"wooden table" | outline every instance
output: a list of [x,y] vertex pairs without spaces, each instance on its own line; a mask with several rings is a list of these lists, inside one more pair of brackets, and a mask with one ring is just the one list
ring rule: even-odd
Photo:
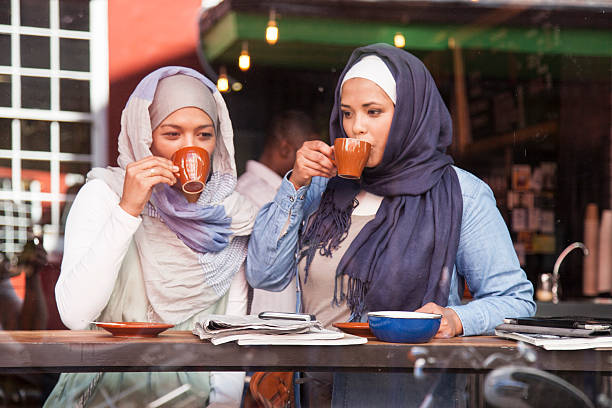
[[155,338],[119,338],[102,331],[0,331],[0,373],[127,371],[208,371],[215,370],[264,371],[412,371],[416,365],[433,370],[449,370],[475,373],[484,372],[512,363],[531,366],[550,371],[589,371],[605,373],[612,371],[612,351],[603,350],[548,351],[495,337],[483,336],[434,340],[424,344],[397,344],[372,341],[362,345],[348,346],[241,346],[231,343],[216,346],[200,340],[188,331],[167,331]]

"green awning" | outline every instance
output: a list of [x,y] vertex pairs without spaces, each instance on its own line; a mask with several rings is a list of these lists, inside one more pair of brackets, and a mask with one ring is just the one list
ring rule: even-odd
[[273,46],[266,44],[264,39],[268,16],[250,13],[230,11],[207,31],[201,34],[204,54],[209,61],[226,63],[234,62],[240,52],[242,41],[248,41],[253,63],[283,67],[326,68],[343,65],[351,50],[359,46],[380,42],[392,43],[395,33],[400,32],[405,36],[407,51],[443,51],[449,49],[449,38],[466,50],[473,50],[509,52],[548,55],[564,55],[606,57],[612,56],[612,32],[600,29],[596,30],[577,28],[537,27],[506,27],[502,26],[486,27],[486,21],[473,25],[431,24],[404,24],[377,22],[352,21],[340,19],[285,16],[277,20],[279,31],[279,42]]

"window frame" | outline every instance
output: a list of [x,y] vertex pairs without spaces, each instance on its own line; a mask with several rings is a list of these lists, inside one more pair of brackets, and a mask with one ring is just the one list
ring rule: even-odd
[[[108,161],[108,136],[107,109],[109,97],[108,51],[108,9],[107,0],[89,0],[90,26],[88,32],[60,29],[60,13],[59,0],[49,0],[50,18],[50,28],[45,28],[20,26],[20,0],[11,0],[11,25],[0,24],[0,33],[11,35],[11,66],[0,66],[0,74],[11,76],[11,107],[0,107],[0,118],[12,119],[12,142],[11,149],[0,149],[0,159],[11,159],[11,190],[0,190],[0,200],[13,201],[20,206],[24,201],[31,202],[33,207],[44,202],[51,203],[51,223],[44,226],[45,237],[50,236],[54,242],[44,243],[48,250],[61,250],[54,239],[59,237],[62,205],[65,201],[72,201],[74,197],[61,192],[60,165],[64,161],[89,162],[92,167],[106,166]],[[20,35],[44,36],[50,38],[50,69],[45,69],[21,67],[20,50]],[[89,80],[90,100],[90,112],[64,111],[60,110],[60,79]],[[51,98],[50,109],[30,109],[21,107],[21,76],[28,76],[50,78],[50,88]],[[90,154],[78,154],[62,152],[60,148],[60,122],[78,122],[90,124]],[[89,72],[65,70],[60,70],[60,38],[89,40]],[[42,120],[51,122],[50,133],[50,152],[21,150],[20,120]],[[22,160],[42,160],[50,162],[50,192],[31,191],[23,190],[22,183]],[[19,251],[25,240],[22,233],[16,242],[10,242],[8,235],[3,249],[9,256]],[[23,226],[23,222],[18,222],[20,230]]]

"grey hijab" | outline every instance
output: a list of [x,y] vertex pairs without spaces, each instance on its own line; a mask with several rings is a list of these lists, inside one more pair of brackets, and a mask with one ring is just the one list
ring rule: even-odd
[[216,103],[211,92],[206,85],[199,80],[191,76],[180,74],[164,78],[159,81],[151,104],[149,110],[151,121],[151,129],[155,130],[164,119],[177,110],[186,107],[195,107],[201,109],[210,117],[213,122],[216,134],[218,127],[218,117]]

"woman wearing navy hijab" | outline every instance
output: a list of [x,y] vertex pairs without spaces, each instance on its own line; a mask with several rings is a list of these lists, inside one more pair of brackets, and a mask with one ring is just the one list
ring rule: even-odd
[[[247,278],[252,286],[270,290],[282,290],[297,273],[299,310],[314,314],[328,328],[335,322],[366,320],[368,311],[399,310],[438,313],[443,316],[437,337],[488,334],[507,317],[534,315],[533,288],[520,266],[506,226],[496,207],[495,198],[487,185],[471,174],[454,166],[446,150],[452,141],[452,121],[432,77],[422,62],[408,52],[381,43],[356,49],[340,77],[330,121],[330,138],[346,137],[369,141],[372,149],[361,179],[357,182],[336,177],[333,148],[320,141],[306,142],[298,152],[293,170],[286,176],[274,202],[263,208],[257,218],[249,246],[247,262]],[[334,380],[334,404],[345,404],[350,396],[359,396],[350,403],[365,406],[380,405],[382,393],[395,397],[407,391],[418,406],[425,394],[419,394],[403,377],[397,384],[390,378],[375,383],[368,375],[346,381],[346,375]],[[460,301],[465,281],[475,299],[465,305]],[[381,384],[394,385],[388,392],[367,392],[372,389],[383,390]],[[436,393],[448,403],[456,397]],[[400,399],[396,403],[406,406],[407,401]]]

